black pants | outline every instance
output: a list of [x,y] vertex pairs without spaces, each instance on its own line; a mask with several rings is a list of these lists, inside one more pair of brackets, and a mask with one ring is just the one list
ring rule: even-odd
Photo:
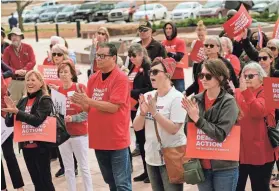
[[245,191],[246,183],[248,176],[249,176],[251,183],[252,191],[270,191],[270,189],[269,185],[273,167],[274,163],[275,162],[270,162],[263,165],[252,165],[240,164],[239,169],[239,176],[237,188],[236,190],[239,191]]
[[[20,188],[24,186],[24,184],[20,169],[14,152],[13,143],[13,134],[11,134],[2,145],[2,149],[4,158],[5,158],[8,169],[12,182],[14,189],[16,189]],[[1,190],[6,189],[6,184],[4,171],[2,161],[1,162]]]
[[[145,140],[145,130],[143,127],[143,129],[139,131],[135,131],[136,138],[138,145],[139,143],[139,148],[143,164],[144,169],[144,173],[148,174],[147,173],[147,171],[145,157],[145,152],[144,148]],[[131,111],[131,116],[132,122],[136,116],[136,111]]]
[[35,191],[55,191],[54,184],[53,186],[50,165],[50,150],[46,148],[40,147],[36,148],[23,148],[23,154],[27,168],[31,177],[33,183],[35,188]]

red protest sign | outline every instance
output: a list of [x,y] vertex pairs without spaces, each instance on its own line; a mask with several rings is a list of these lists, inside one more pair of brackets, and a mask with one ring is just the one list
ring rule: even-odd
[[187,126],[187,140],[186,157],[189,158],[207,159],[220,160],[226,160],[239,161],[240,145],[240,126],[234,126],[231,131],[227,137],[222,143],[215,141],[207,136],[203,131],[197,128],[194,124],[195,123],[188,123]]
[[190,59],[195,62],[199,62],[198,63],[204,60],[205,58],[204,46],[202,41],[198,40],[195,43],[195,44],[190,54]]
[[279,39],[279,17],[275,25],[273,33],[273,38]]
[[60,85],[61,83],[59,77],[58,79],[57,70],[57,66],[51,65],[39,65],[38,67],[38,71],[42,74],[44,81],[45,79],[46,84],[52,83],[50,84]]
[[223,27],[228,36],[228,37],[233,38],[237,36],[242,33],[244,29],[248,28],[251,24],[252,23],[252,19],[251,17],[244,6],[243,7],[243,3],[238,11],[233,17],[223,24]]
[[14,140],[15,142],[34,141],[38,141],[51,142],[55,143],[56,141],[56,118],[52,117],[47,117],[47,119],[38,127],[34,127],[30,125],[20,121],[16,120],[14,120]]
[[268,106],[272,106],[272,108],[279,108],[279,78],[274,78],[266,77],[263,82],[264,86],[264,94],[267,107]]

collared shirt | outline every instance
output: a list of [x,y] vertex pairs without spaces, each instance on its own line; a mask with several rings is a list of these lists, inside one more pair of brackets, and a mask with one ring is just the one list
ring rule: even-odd
[[19,69],[28,70],[26,71],[32,70],[36,63],[34,52],[31,46],[27,44],[23,43],[21,43],[21,46],[19,52],[15,49],[13,45],[8,46],[5,50],[2,58],[5,63],[12,68],[13,72],[15,72],[15,70],[21,70]]
[[[148,46],[147,45],[146,49],[151,60],[152,61],[157,57],[161,57],[166,58],[167,56],[166,51],[162,44],[152,38],[152,40]],[[142,44],[142,41],[137,42],[141,44]]]

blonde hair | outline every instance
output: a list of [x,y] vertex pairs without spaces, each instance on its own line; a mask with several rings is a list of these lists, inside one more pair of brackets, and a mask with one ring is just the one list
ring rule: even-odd
[[51,52],[54,53],[62,53],[63,55],[63,60],[68,60],[70,59],[69,54],[67,47],[63,44],[57,44],[53,46]]
[[110,36],[108,30],[106,27],[101,27],[98,29],[98,33],[100,31],[104,31],[105,35],[106,33],[106,38],[107,38],[106,42],[110,42],[109,41]]
[[265,47],[266,48],[262,48],[259,52],[259,53],[264,52],[265,53],[273,60],[271,64],[271,67],[274,67],[275,61],[275,59],[273,53],[269,48]]
[[196,29],[196,32],[203,31],[205,31],[206,33],[206,29],[207,29],[202,20],[198,21]]
[[[35,76],[42,84],[41,90],[42,90],[43,95],[49,95],[48,91],[47,86],[41,74],[42,73],[37,72],[39,71],[32,70],[28,72],[27,73],[25,76],[25,86],[27,86],[27,81],[30,77],[31,75],[35,75]],[[27,96],[27,88],[25,88],[25,96]]]

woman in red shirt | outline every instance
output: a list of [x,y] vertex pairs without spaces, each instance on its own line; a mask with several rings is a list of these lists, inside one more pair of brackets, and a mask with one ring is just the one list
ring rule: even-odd
[[233,44],[231,40],[229,38],[225,37],[222,37],[220,38],[223,50],[223,57],[227,59],[232,65],[234,70],[237,77],[239,77],[240,72],[241,68],[240,61],[237,56],[236,56],[232,54],[233,52]]
[[88,161],[88,134],[87,117],[87,113],[83,112],[82,108],[75,104],[70,101],[70,97],[74,94],[74,92],[83,90],[86,91],[86,87],[84,85],[76,83],[77,81],[77,75],[73,63],[67,61],[59,65],[58,70],[58,75],[63,85],[54,87],[58,91],[66,96],[67,99],[66,104],[66,114],[65,118],[66,126],[68,132],[71,136],[66,142],[59,146],[59,150],[61,154],[64,166],[66,179],[67,181],[69,191],[76,191],[76,184],[74,162],[73,154],[74,154],[79,164],[82,171],[83,183],[85,191],[92,191],[93,189],[92,181]]
[[[202,65],[201,73],[198,76],[205,90],[205,91],[194,96],[194,99],[190,100],[186,98],[182,101],[183,106],[186,110],[188,115],[188,122],[193,122],[197,128],[201,130],[210,138],[220,143],[224,142],[231,131],[237,120],[239,111],[235,100],[233,96],[233,92],[228,84],[228,80],[230,77],[228,69],[220,59],[210,59],[205,61]],[[205,181],[198,184],[198,190],[201,191],[235,191],[238,177],[238,161],[218,160],[213,160],[207,159],[201,161],[205,178]]]
[[274,161],[278,158],[278,154],[272,146],[269,140],[265,119],[270,126],[275,126],[274,109],[268,109],[264,98],[263,79],[266,75],[266,73],[258,63],[253,62],[246,65],[243,69],[240,81],[240,88],[235,90],[235,97],[241,110],[241,118],[238,120],[241,127],[241,137],[239,177],[237,191],[244,191],[245,189],[247,178],[250,177],[252,190],[261,191],[270,191],[269,184],[272,172]]

